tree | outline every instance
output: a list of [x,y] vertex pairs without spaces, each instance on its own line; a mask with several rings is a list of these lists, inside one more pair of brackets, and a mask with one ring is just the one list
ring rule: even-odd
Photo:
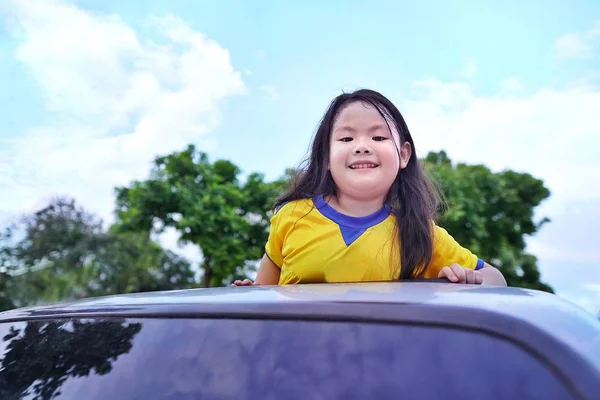
[[10,275],[4,272],[0,272],[0,312],[11,309],[15,307],[10,296],[8,288],[7,289],[9,278],[10,280]]
[[497,173],[482,165],[453,164],[445,152],[441,151],[437,153],[431,152],[424,159],[425,170],[432,176],[442,189],[447,205],[440,220],[440,225],[446,228],[457,241],[500,269],[510,286],[519,286],[552,292],[552,288],[540,280],[536,257],[526,252],[525,237],[533,235],[549,220],[544,218],[536,222],[533,217],[535,208],[551,194],[540,180],[526,173],[520,173],[509,170]]
[[10,287],[12,283],[12,278],[11,273],[14,267],[12,246],[11,248],[10,241],[12,236],[12,232],[10,228],[6,228],[5,232],[0,232],[0,312],[3,311],[14,308],[14,304],[10,295]]
[[174,253],[165,249],[145,235],[134,233],[124,234],[118,233],[116,227],[112,227],[106,236],[105,243],[97,252],[94,264],[94,277],[95,287],[89,289],[89,296],[101,295],[189,288],[195,286],[194,274],[188,261]]
[[148,180],[134,182],[128,187],[117,188],[117,201],[116,212],[120,231],[142,232],[146,234],[163,232],[166,227],[176,228],[182,243],[192,243],[200,247],[202,254],[203,287],[220,286],[236,277],[244,275],[247,271],[249,261],[256,260],[262,256],[268,235],[269,213],[276,196],[281,192],[284,180],[266,183],[263,176],[256,173],[250,174],[243,185],[238,178],[241,172],[237,166],[227,160],[217,160],[212,164],[205,153],[197,151],[192,144],[183,151],[156,158]]
[[12,260],[11,269],[16,276],[13,277],[14,284],[11,290],[13,301],[19,306],[31,304],[41,301],[53,301],[69,298],[81,297],[85,295],[91,272],[89,267],[103,242],[103,235],[101,221],[75,204],[71,198],[55,198],[45,207],[22,218],[19,225],[12,230],[22,233],[23,238],[15,243],[11,248]]
[[146,236],[137,234],[121,235],[115,229],[104,231],[101,220],[67,198],[55,198],[46,207],[22,218],[20,227],[15,228],[22,233],[23,238],[11,245],[5,245],[0,253],[9,269],[6,292],[6,298],[11,301],[4,308],[99,295],[185,288],[194,285],[194,274],[188,261],[171,252],[165,250]]

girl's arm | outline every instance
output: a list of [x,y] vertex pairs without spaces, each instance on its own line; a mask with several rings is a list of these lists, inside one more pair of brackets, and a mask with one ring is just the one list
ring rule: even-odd
[[249,279],[241,280],[237,280],[233,282],[232,286],[239,286],[262,285],[278,285],[281,271],[279,267],[265,254],[262,259],[258,270],[257,275],[255,282],[253,282]]
[[258,270],[256,279],[254,285],[277,285],[279,282],[281,270],[269,257],[265,254],[262,259]]

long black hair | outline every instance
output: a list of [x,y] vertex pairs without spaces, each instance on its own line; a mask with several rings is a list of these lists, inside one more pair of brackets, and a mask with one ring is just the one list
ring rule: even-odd
[[337,188],[328,168],[330,142],[332,127],[339,112],[344,106],[353,102],[360,102],[369,104],[376,108],[389,126],[389,122],[393,123],[399,135],[401,145],[406,142],[410,144],[412,153],[407,166],[399,171],[389,191],[385,201],[391,208],[396,220],[396,230],[401,257],[400,279],[421,278],[426,271],[431,260],[433,251],[433,227],[440,197],[435,185],[426,176],[417,158],[415,144],[403,117],[394,104],[381,94],[372,90],[362,89],[349,93],[344,93],[334,98],[321,120],[313,140],[307,166],[295,175],[288,190],[276,201],[276,208],[290,201],[311,198],[317,195],[337,196]]

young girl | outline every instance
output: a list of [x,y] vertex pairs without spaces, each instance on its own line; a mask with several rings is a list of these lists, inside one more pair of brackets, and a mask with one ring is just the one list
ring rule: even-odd
[[372,90],[359,90],[335,97],[326,112],[315,135],[307,168],[276,203],[265,254],[261,261],[255,282],[248,280],[234,282],[235,286],[331,282],[388,281],[401,279],[444,277],[455,283],[507,285],[500,272],[461,246],[443,229],[435,225],[434,219],[437,208],[437,199],[419,164],[413,139],[400,112],[386,97]]

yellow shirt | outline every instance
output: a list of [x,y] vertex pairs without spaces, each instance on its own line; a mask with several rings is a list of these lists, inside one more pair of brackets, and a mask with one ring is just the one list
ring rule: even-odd
[[[398,250],[398,241],[395,235],[395,218],[386,206],[374,214],[363,217],[351,217],[338,212],[325,202],[322,196],[294,201],[284,204],[271,219],[270,235],[266,247],[266,254],[281,270],[279,284],[336,282],[384,281],[397,280],[400,274],[400,254]],[[466,268],[477,269],[483,267],[483,261],[466,249],[462,247],[442,228],[435,226],[433,256],[425,278],[436,278],[441,268],[457,263]]]

